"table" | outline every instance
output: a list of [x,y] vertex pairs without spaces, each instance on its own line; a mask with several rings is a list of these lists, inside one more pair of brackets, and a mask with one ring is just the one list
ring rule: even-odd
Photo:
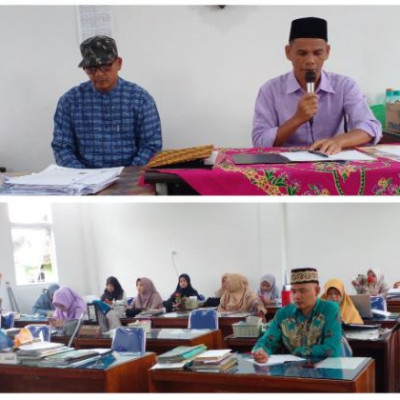
[[[375,341],[370,341],[347,339],[353,351],[353,357],[373,357],[376,363],[376,392],[400,392],[400,359],[398,355],[400,352],[400,330],[397,326],[393,326],[389,331],[381,335],[380,339]],[[224,338],[225,345],[235,351],[242,352],[250,352],[258,338],[239,338],[231,335]]]
[[[189,312],[172,312],[153,317],[151,317],[151,326],[154,328],[179,328],[184,329],[188,327],[188,318]],[[222,332],[222,337],[224,337],[233,334],[232,324],[240,321],[244,321],[249,314],[250,313],[236,313],[229,316],[220,316],[218,319],[219,330]],[[139,318],[120,318],[122,325],[126,325],[129,323],[134,322]],[[144,319],[143,317],[138,319]]]
[[110,354],[105,355],[99,360],[78,368],[61,368],[35,367],[19,365],[0,365],[0,392],[115,392],[148,392],[147,370],[156,363],[156,355],[153,353],[147,353],[143,356],[139,357],[129,356],[122,356],[114,352]]
[[[222,349],[222,342],[221,331],[217,330],[213,330],[165,329],[152,329],[150,333],[146,334],[146,350],[157,354],[161,354],[175,347],[184,345],[187,346],[192,346],[202,344],[206,345],[208,349]],[[108,337],[96,338],[88,338],[78,337],[74,339],[74,346],[76,349],[89,348],[110,348],[112,340]]]
[[[238,153],[276,152],[301,149],[299,148],[268,148],[264,149],[220,149],[220,153],[213,169],[162,169],[145,171],[143,182],[153,184],[156,188],[157,194],[190,194],[213,195],[398,195],[400,191],[400,163],[396,161],[380,156],[374,161],[328,162],[298,163],[240,166],[235,165],[232,160],[232,155]],[[373,154],[374,147],[358,148]]]
[[[145,195],[147,196],[156,194],[154,188],[150,185],[138,185],[141,176],[143,173],[143,167],[137,167],[133,166],[131,167],[125,167],[122,172],[118,180],[110,186],[95,194],[98,196],[108,195],[127,195],[131,196],[136,195]],[[29,172],[24,173],[18,172],[14,172],[12,173],[7,173],[4,175],[11,176],[19,176],[29,174]],[[0,196],[8,193],[1,193],[2,178],[0,173]]]
[[314,368],[302,368],[304,362],[296,363],[288,363],[266,367],[253,364],[244,359],[250,356],[237,354],[238,362],[237,368],[224,373],[210,373],[187,371],[153,370],[148,371],[150,392],[254,392],[375,392],[375,361],[370,358],[362,358],[357,368],[353,370]]
[[38,324],[44,324],[48,325],[49,321],[47,317],[41,316],[35,317],[32,315],[25,315],[27,316],[22,316],[18,319],[14,320],[14,327],[17,328],[21,328],[27,326],[25,325]]
[[387,310],[391,312],[400,313],[400,299],[398,298],[394,299],[391,299],[387,300]]

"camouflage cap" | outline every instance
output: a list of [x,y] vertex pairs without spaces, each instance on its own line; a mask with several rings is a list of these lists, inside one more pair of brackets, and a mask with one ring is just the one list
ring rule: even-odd
[[117,48],[114,39],[110,38],[110,37],[98,35],[89,38],[82,42],[80,46],[80,50],[83,58],[78,67],[96,66],[109,63],[116,59],[118,56]]

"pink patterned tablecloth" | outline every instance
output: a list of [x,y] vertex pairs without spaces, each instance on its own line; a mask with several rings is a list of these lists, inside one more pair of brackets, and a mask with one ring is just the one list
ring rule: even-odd
[[176,174],[193,188],[201,195],[400,195],[400,162],[380,155],[373,146],[360,149],[377,158],[373,161],[318,162],[239,166],[234,164],[231,155],[238,153],[277,152],[288,151],[288,148],[254,149],[221,149],[215,165],[213,169],[158,169],[159,172]]

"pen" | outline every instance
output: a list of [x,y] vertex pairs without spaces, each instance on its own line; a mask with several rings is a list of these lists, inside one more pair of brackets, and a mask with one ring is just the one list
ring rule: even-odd
[[308,150],[309,153],[321,156],[322,157],[328,158],[329,156],[326,154],[322,152],[315,150]]

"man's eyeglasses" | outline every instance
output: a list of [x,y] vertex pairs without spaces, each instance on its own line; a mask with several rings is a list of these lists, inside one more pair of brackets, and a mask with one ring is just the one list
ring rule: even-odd
[[115,61],[115,60],[110,63],[96,66],[91,66],[85,67],[83,68],[86,73],[90,75],[92,75],[96,74],[97,70],[99,70],[103,73],[105,73],[110,72]]

